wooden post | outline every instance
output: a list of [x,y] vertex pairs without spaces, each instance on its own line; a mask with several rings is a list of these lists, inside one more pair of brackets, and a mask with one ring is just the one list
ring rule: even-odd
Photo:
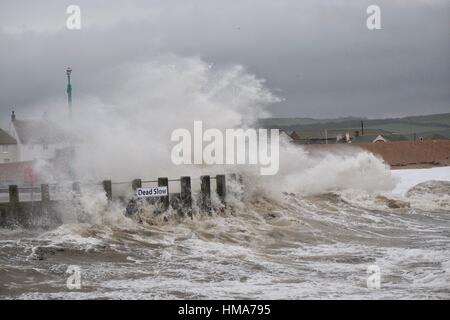
[[211,207],[211,194],[210,181],[210,177],[211,176],[207,175],[206,176],[202,176],[200,177],[201,183],[201,208],[209,213],[210,213]]
[[238,191],[236,190],[232,191],[232,192],[236,198],[237,197],[240,200],[244,199],[243,198],[243,186],[242,181],[243,183],[242,177],[239,173],[239,175],[235,173],[231,173],[230,175],[229,173],[228,179],[229,183],[233,184],[237,183],[239,186]]
[[134,191],[135,193],[138,188],[142,188],[142,180],[140,179],[136,179],[132,180],[132,185],[131,183],[132,189]]
[[14,207],[16,207],[19,202],[19,195],[18,186],[16,185],[9,185],[9,200],[10,204]]
[[50,219],[49,213],[50,193],[49,185],[47,184],[41,184],[41,197],[40,208],[40,212],[45,219]]
[[226,190],[226,182],[225,175],[216,175],[216,191],[219,198],[223,204],[225,204]]
[[78,182],[73,182],[72,185],[72,189],[74,194],[80,194],[80,183]]
[[112,184],[111,180],[105,180],[102,182],[105,193],[108,201],[111,201],[112,199]]
[[7,224],[11,224],[14,225],[15,221],[19,221],[18,220],[19,194],[18,186],[16,185],[9,185],[9,202],[10,206],[7,213],[6,218],[6,220]]
[[184,176],[180,178],[181,190],[180,195],[181,205],[181,209],[183,213],[188,213],[190,216],[192,213],[192,206],[191,185],[191,178],[188,176]]
[[44,203],[48,203],[50,200],[50,194],[49,185],[47,184],[41,184],[41,202]]
[[159,197],[161,198],[160,201],[162,203],[162,207],[163,211],[169,210],[168,209],[170,204],[169,197],[169,189],[168,178],[166,177],[161,177],[159,178],[158,179],[158,186],[163,187],[161,186],[166,186],[167,188],[167,196]]
[[80,183],[78,182],[73,182],[72,185],[72,196],[73,210],[77,213],[80,207],[78,206],[81,204],[81,200],[80,198],[81,192]]

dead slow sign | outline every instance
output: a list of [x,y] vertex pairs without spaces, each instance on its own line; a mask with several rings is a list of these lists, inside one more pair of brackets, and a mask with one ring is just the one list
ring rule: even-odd
[[137,197],[140,198],[156,197],[167,196],[168,194],[167,186],[158,186],[160,187],[142,188],[137,188],[136,193]]

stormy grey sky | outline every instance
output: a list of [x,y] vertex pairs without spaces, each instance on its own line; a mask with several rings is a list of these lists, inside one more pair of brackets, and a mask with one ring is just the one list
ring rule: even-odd
[[[91,94],[107,95],[111,83],[110,74],[116,65],[131,62],[144,61],[156,55],[169,52],[184,56],[197,56],[216,65],[241,64],[251,73],[266,80],[267,88],[285,100],[274,105],[271,110],[274,116],[325,117],[352,116],[381,117],[450,112],[450,0],[334,0],[284,0],[196,1],[192,0],[168,1],[110,1],[100,0],[42,1],[0,0],[0,92],[1,124],[5,124],[12,106],[22,115],[37,114],[44,110],[48,100],[65,98],[65,68],[68,64],[73,68],[74,95]],[[380,5],[382,12],[382,30],[369,31],[366,27],[366,8],[371,4]],[[79,5],[82,13],[82,30],[68,30],[66,26],[66,7],[71,4]]]

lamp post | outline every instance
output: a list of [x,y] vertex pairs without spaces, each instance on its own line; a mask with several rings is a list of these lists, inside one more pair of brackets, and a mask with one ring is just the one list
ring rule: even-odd
[[72,92],[71,77],[70,79],[72,70],[70,66],[66,69],[67,81],[68,79],[67,88],[68,102],[69,112],[69,116],[71,120],[72,118]]
[[[67,79],[67,89],[68,101],[69,115],[70,125],[72,128],[72,91],[71,78],[71,74],[72,70],[71,67],[67,67],[66,71]],[[70,141],[69,155],[70,159],[73,159],[75,155],[75,148],[73,143],[72,136],[73,132],[71,127],[69,139]],[[68,169],[69,176],[73,181],[74,177],[74,169],[72,163],[73,162],[69,162]]]

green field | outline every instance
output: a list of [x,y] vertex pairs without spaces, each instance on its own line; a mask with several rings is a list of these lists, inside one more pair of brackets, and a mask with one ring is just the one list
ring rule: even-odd
[[432,126],[427,124],[421,125],[417,124],[399,123],[390,123],[390,124],[370,126],[366,127],[368,128],[375,129],[379,129],[394,133],[402,134],[421,133],[425,132],[444,131],[450,128]]
[[258,126],[264,128],[277,128],[288,132],[297,131],[302,137],[309,138],[324,138],[326,129],[328,132],[328,136],[331,137],[348,132],[354,135],[355,131],[361,131],[361,120],[364,124],[364,134],[367,135],[389,134],[404,135],[409,138],[415,136],[433,137],[439,134],[439,137],[450,138],[450,112],[443,114],[437,114],[417,116],[413,116],[401,118],[370,119],[350,117],[331,119],[295,118],[267,118],[259,120]]
[[438,114],[421,116],[407,117],[403,118],[404,121],[409,122],[407,121],[413,122],[417,122],[425,124],[436,124],[445,125],[450,127],[450,113],[446,113],[444,114]]

